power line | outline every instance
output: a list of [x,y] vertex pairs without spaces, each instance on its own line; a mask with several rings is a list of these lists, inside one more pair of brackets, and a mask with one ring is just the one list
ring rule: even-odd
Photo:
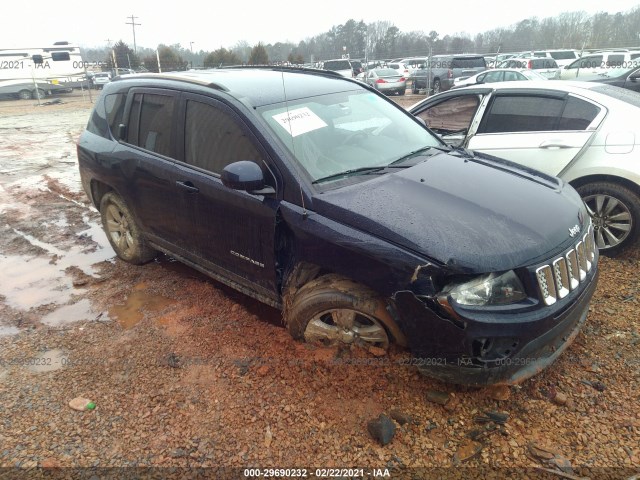
[[140,26],[141,24],[139,23],[135,23],[135,19],[140,17],[136,17],[133,15],[129,16],[131,17],[126,17],[131,19],[131,22],[124,22],[127,24],[132,25],[133,34],[134,52],[135,53],[137,53],[136,41],[135,32],[135,26]]

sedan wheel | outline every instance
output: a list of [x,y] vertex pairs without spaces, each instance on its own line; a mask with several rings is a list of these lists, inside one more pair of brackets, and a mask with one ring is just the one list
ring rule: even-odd
[[623,186],[606,183],[594,183],[578,188],[593,222],[594,227],[595,241],[601,253],[612,257],[634,242],[638,235],[638,225],[640,221],[640,201],[634,193]]

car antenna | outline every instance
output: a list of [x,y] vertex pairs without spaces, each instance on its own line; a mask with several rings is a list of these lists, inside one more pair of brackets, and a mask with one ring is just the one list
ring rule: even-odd
[[[283,89],[285,100],[285,106],[287,114],[287,123],[291,137],[292,141],[292,146],[294,157],[296,157],[295,148],[295,143],[290,120],[288,101],[285,84],[284,77],[284,73],[281,69],[281,77]],[[298,178],[298,183],[300,191],[303,214],[302,212],[303,219],[306,219],[308,216],[304,201],[304,195],[302,189],[300,180]],[[297,171],[296,176],[297,178]]]

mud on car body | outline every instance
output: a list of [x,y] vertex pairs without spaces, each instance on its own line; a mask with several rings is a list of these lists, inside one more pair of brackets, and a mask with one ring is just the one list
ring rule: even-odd
[[370,87],[331,72],[289,68],[240,68],[179,74],[147,75],[118,79],[105,86],[78,145],[79,168],[85,191],[102,215],[104,228],[119,258],[141,265],[161,251],[255,298],[281,309],[288,331],[298,340],[386,349],[392,341],[410,350],[421,372],[450,382],[476,385],[519,382],[550,364],[574,338],[585,319],[596,282],[598,257],[589,216],[575,189],[560,180],[497,158],[447,146],[412,116]]

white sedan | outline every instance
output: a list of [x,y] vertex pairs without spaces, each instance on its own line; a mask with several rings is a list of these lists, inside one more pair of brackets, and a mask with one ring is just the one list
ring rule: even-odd
[[[500,157],[561,178],[575,187],[583,199],[592,217],[598,246],[601,252],[608,255],[615,255],[634,242],[640,234],[640,112],[640,94],[629,90],[593,82],[559,81],[529,81],[496,83],[459,88],[430,97],[409,108],[410,112],[420,118],[448,144]],[[540,214],[554,215],[551,210]]]
[[452,88],[458,88],[471,85],[512,81],[546,80],[547,78],[534,71],[526,69],[498,68],[500,69],[492,69],[481,72],[469,77],[463,78],[462,77],[454,79],[454,84]]

